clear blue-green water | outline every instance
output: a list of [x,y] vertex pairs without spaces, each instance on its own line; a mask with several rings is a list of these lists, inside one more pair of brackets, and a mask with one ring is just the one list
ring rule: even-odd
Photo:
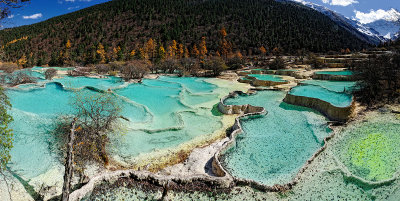
[[65,76],[65,77],[53,79],[53,81],[61,83],[64,87],[68,88],[79,89],[85,87],[94,87],[98,89],[105,90],[110,89],[117,88],[124,84],[124,83],[121,78],[116,77],[100,78],[76,77]]
[[15,120],[11,126],[15,135],[14,147],[11,152],[12,158],[10,168],[25,179],[31,179],[45,173],[53,168],[62,168],[61,160],[54,150],[54,139],[50,132],[55,119],[61,115],[72,114],[71,99],[75,94],[70,88],[81,90],[83,94],[99,93],[91,89],[99,89],[103,90],[110,89],[114,92],[115,98],[121,100],[123,109],[121,114],[130,121],[120,120],[122,130],[110,135],[111,140],[107,149],[111,156],[126,162],[140,154],[147,153],[165,148],[172,148],[191,140],[201,135],[211,134],[222,127],[222,117],[213,115],[211,109],[218,101],[222,91],[216,91],[217,86],[208,82],[208,79],[198,78],[161,77],[156,80],[144,79],[142,84],[133,83],[129,84],[121,82],[119,78],[111,77],[103,79],[80,77],[70,77],[66,76],[47,83],[45,82],[39,85],[30,84],[22,87],[7,90],[7,94],[10,98],[13,107],[10,112]]
[[353,75],[353,72],[351,71],[319,71],[314,73],[319,74],[335,75],[339,75],[348,76]]
[[39,88],[32,90],[8,90],[7,94],[10,98],[13,107],[11,113],[14,119],[11,126],[14,132],[14,147],[11,152],[12,157],[10,167],[14,171],[24,178],[30,179],[44,173],[50,168],[60,164],[55,155],[50,150],[49,144],[52,140],[52,136],[49,132],[54,119],[59,115],[71,111],[68,104],[69,98],[73,93],[66,91],[59,85],[52,83],[43,88]]
[[355,86],[356,86],[356,82],[348,81],[338,81],[320,80],[305,80],[305,81],[300,82],[304,84],[317,85],[327,89],[331,91],[340,92],[349,92],[353,91]]
[[124,88],[116,90],[117,94],[137,104],[142,105],[146,108],[146,113],[149,117],[146,121],[141,123],[128,125],[125,135],[112,137],[112,142],[117,149],[111,147],[109,151],[128,161],[133,157],[141,153],[147,153],[159,149],[173,147],[190,140],[200,135],[209,134],[222,127],[221,117],[212,115],[210,108],[199,107],[203,104],[208,102],[217,103],[219,94],[213,93],[217,86],[204,81],[206,79],[197,78],[161,77],[156,80],[144,80],[143,84],[130,85]]
[[348,94],[328,90],[325,88],[319,86],[313,85],[301,85],[295,87],[291,89],[289,93],[293,95],[300,96],[315,98],[328,102],[337,107],[346,107],[350,105],[351,105],[352,100],[352,96]]
[[263,106],[268,112],[267,114],[259,117],[253,117],[242,119],[241,122],[244,132],[238,135],[236,139],[236,145],[227,151],[223,156],[223,164],[231,175],[236,177],[246,179],[251,179],[267,185],[282,184],[290,182],[305,163],[323,144],[323,139],[329,135],[330,131],[327,125],[326,119],[321,115],[310,109],[283,103],[282,101],[286,93],[278,91],[260,91],[256,95],[246,96],[240,96],[236,98],[227,99],[225,103],[229,105],[239,105],[250,104],[254,106]]
[[280,82],[285,82],[285,81],[281,76],[266,74],[250,74],[247,76],[252,77],[253,77],[259,80],[269,81]]
[[73,67],[33,67],[32,70],[44,71],[50,68],[61,71],[67,71],[72,70],[75,68]]

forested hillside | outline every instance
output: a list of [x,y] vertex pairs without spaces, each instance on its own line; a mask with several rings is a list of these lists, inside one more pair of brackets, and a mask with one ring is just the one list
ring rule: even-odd
[[[207,54],[221,54],[225,51],[236,52],[240,51],[242,55],[260,54],[260,47],[265,47],[267,53],[277,52],[294,54],[300,49],[316,52],[336,51],[343,49],[358,50],[368,45],[340,27],[321,13],[294,3],[277,2],[273,0],[115,0],[110,2],[91,7],[72,13],[50,19],[41,23],[0,31],[0,44],[2,48],[3,60],[16,62],[18,60],[25,62],[27,66],[48,64],[55,65],[62,65],[68,62],[75,62],[79,64],[106,62],[114,60],[127,60],[135,56],[143,56],[143,48],[150,38],[155,45],[168,51],[168,46],[178,48],[181,43],[182,50],[195,54],[202,40],[203,35],[207,46]],[[226,28],[226,37],[220,30]]]

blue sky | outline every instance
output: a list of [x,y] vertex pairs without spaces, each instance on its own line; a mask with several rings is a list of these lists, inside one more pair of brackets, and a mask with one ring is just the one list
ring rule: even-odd
[[[2,23],[4,29],[6,28],[24,25],[36,23],[50,18],[56,16],[64,14],[97,4],[109,1],[110,0],[31,0],[31,3],[22,8],[13,10],[12,15]],[[306,1],[325,6],[350,18],[356,19],[364,23],[367,23],[384,18],[392,11],[393,12],[392,8],[396,9],[400,11],[400,0],[304,0]],[[301,1],[303,0],[296,0]]]
[[109,1],[110,0],[31,0],[31,2],[22,8],[13,9],[11,14],[7,20],[6,18],[2,24],[3,28],[6,28],[18,26],[31,24],[46,20],[55,16],[56,16],[68,13],[97,4]]

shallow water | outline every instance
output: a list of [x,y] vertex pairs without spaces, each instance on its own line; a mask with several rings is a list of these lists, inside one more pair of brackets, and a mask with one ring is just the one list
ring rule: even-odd
[[351,71],[318,71],[314,73],[319,74],[335,75],[339,75],[348,76],[353,75],[353,72]]
[[[222,127],[221,116],[216,116],[211,112],[212,106],[218,102],[219,98],[233,90],[234,86],[217,88],[217,85],[209,83],[213,79],[193,78],[161,77],[156,80],[143,79],[143,84],[127,84],[114,77],[100,79],[81,77],[70,77],[66,76],[48,83],[44,82],[40,85],[20,85],[22,87],[6,90],[13,106],[11,113],[15,120],[11,126],[15,134],[15,139],[10,168],[23,178],[31,179],[47,172],[53,168],[62,168],[61,161],[54,148],[54,140],[50,132],[54,121],[58,116],[71,113],[70,100],[74,93],[69,88],[84,90],[83,94],[99,93],[91,89],[112,89],[117,99],[121,100],[123,109],[121,114],[130,121],[120,120],[122,130],[111,136],[111,142],[107,148],[110,154],[121,160],[130,159],[142,154],[166,148],[175,147],[202,135],[211,134]],[[31,154],[27,154],[28,149]]]
[[300,82],[304,84],[317,85],[327,89],[331,91],[340,92],[349,92],[353,91],[356,85],[356,82],[348,81],[337,81],[319,80],[306,80],[304,81]]
[[295,87],[291,89],[289,93],[293,95],[300,96],[315,98],[328,102],[337,107],[346,107],[350,105],[352,101],[352,96],[348,94],[344,93],[340,93],[333,91],[328,90],[325,88],[319,86],[313,85],[301,85]]
[[360,123],[347,129],[344,134],[344,138],[336,146],[334,150],[338,158],[352,173],[369,181],[380,181],[392,178],[395,173],[400,170],[400,149],[399,145],[400,141],[400,121],[389,114],[380,114],[366,122]]
[[53,79],[54,82],[58,82],[62,84],[64,87],[69,88],[79,89],[85,87],[94,87],[98,89],[104,90],[117,88],[124,84],[124,83],[121,78],[113,77],[103,78],[99,79],[97,78],[79,77],[74,77],[66,76],[61,78]]
[[323,139],[331,133],[328,128],[324,117],[310,109],[287,104],[282,102],[286,93],[278,91],[262,91],[257,94],[250,96],[240,96],[236,98],[226,100],[226,104],[231,105],[239,105],[250,104],[254,106],[262,106],[268,111],[267,115],[256,118],[248,118],[241,120],[244,133],[238,135],[236,145],[223,156],[223,164],[233,176],[245,179],[251,179],[268,185],[283,184],[290,182],[305,163],[323,144]]
[[267,74],[250,74],[247,76],[252,77],[253,77],[259,80],[269,81],[280,82],[285,82],[285,80],[280,76],[273,75]]

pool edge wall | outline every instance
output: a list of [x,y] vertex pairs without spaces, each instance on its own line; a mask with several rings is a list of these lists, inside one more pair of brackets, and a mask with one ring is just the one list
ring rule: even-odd
[[[248,104],[246,105],[225,105],[224,103],[226,99],[235,97],[239,95],[247,94],[250,95],[257,92],[248,91],[250,92],[245,93],[238,91],[233,92],[226,96],[221,99],[218,105],[218,109],[225,114],[241,114],[235,120],[234,126],[232,126],[230,135],[228,135],[229,141],[225,142],[222,148],[217,151],[213,157],[212,162],[212,171],[216,176],[224,178],[231,178],[235,181],[236,185],[242,185],[249,186],[258,190],[266,192],[279,192],[287,190],[292,188],[297,182],[297,177],[290,182],[282,185],[278,184],[272,185],[274,186],[265,185],[250,179],[243,179],[234,177],[228,173],[221,163],[221,159],[222,155],[226,153],[231,148],[236,145],[236,137],[243,132],[240,121],[240,119],[248,116],[261,115],[268,112],[262,107],[253,106]],[[306,167],[303,167],[300,172],[304,171]]]
[[353,114],[355,107],[355,102],[353,98],[352,101],[350,105],[346,107],[337,107],[328,102],[321,100],[321,99],[303,96],[299,96],[293,95],[288,92],[285,97],[283,101],[289,104],[298,105],[298,106],[302,106],[314,109],[320,112],[326,116],[329,119],[333,121],[347,122],[353,115]]
[[339,81],[355,81],[355,80],[354,76],[350,75],[341,75],[325,74],[318,74],[314,73],[312,77],[313,79],[318,80],[322,80]]
[[260,80],[255,77],[250,76],[246,75],[246,78],[250,80],[251,80],[251,84],[254,86],[262,86],[266,87],[271,86],[275,86],[284,84],[288,84],[289,82],[290,81],[285,81],[287,80],[280,82],[278,82],[266,80]]
[[257,86],[275,86],[284,84],[288,84],[290,82],[286,81],[280,82],[271,81],[263,80],[259,80],[256,78],[254,78],[252,82],[252,85]]

